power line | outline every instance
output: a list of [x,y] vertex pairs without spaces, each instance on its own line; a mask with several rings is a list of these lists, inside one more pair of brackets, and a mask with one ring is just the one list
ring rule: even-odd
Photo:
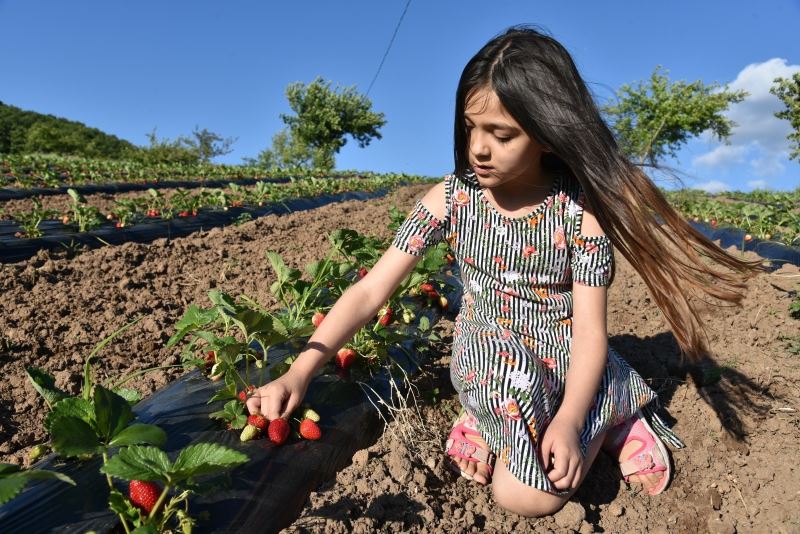
[[412,0],[408,0],[395,28],[389,43],[376,72],[366,92],[366,96],[368,96],[372,87],[374,84],[379,74],[391,48],[399,29],[405,15],[410,5],[411,1]]

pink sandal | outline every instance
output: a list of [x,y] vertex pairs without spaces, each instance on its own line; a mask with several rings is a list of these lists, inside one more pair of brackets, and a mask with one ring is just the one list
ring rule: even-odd
[[672,472],[669,452],[642,415],[641,411],[637,411],[636,417],[632,417],[609,430],[611,442],[608,446],[604,445],[604,449],[618,458],[624,446],[633,441],[639,442],[640,446],[634,453],[620,463],[620,468],[625,482],[629,482],[629,475],[642,475],[652,473],[664,473],[658,485],[646,491],[651,496],[660,494],[669,484]]
[[[477,429],[477,423],[474,417],[463,410],[459,415],[449,435],[445,445],[446,454],[472,462],[486,463],[488,470],[488,475],[492,475],[496,455],[490,451],[480,448],[472,441],[467,438],[467,436],[475,436],[483,439],[480,433]],[[458,468],[455,464],[451,464],[454,471],[459,472],[461,476],[471,480],[474,478],[464,471]]]

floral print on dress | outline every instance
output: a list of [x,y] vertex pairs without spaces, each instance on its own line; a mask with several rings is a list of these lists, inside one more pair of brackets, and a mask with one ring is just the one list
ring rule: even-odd
[[392,244],[397,248],[412,255],[421,256],[429,248],[444,240],[445,223],[434,216],[420,200],[416,204],[405,220],[398,229]]

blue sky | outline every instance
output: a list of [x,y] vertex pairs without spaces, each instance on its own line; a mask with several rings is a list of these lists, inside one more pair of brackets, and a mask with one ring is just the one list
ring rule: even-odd
[[[161,138],[189,134],[196,125],[238,139],[231,154],[216,161],[236,164],[266,148],[283,125],[278,115],[290,112],[284,92],[289,82],[309,82],[318,76],[366,92],[407,0],[269,2],[244,0],[235,2],[140,0],[136,2],[0,0],[0,101],[26,109],[74,119],[144,146],[153,127]],[[781,105],[768,91],[772,78],[800,71],[800,1],[670,1],[543,2],[515,0],[493,2],[412,0],[385,64],[370,94],[374,109],[387,116],[382,138],[363,149],[350,140],[337,157],[337,168],[411,173],[436,176],[452,171],[452,123],[455,86],[465,63],[488,39],[514,23],[535,23],[544,27],[569,50],[598,102],[605,103],[622,84],[648,79],[657,64],[667,69],[671,80],[716,82],[751,91],[751,97],[728,112],[739,124],[728,146],[703,136],[691,141],[669,164],[678,170],[687,185],[711,190],[765,187],[784,190],[800,187],[800,162],[788,159],[788,123],[771,116]]]

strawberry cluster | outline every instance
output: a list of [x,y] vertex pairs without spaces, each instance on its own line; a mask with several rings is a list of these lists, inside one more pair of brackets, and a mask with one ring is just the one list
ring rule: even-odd
[[[241,441],[248,441],[266,436],[274,445],[281,445],[286,442],[291,432],[290,422],[284,418],[278,418],[268,421],[262,414],[254,414],[247,417],[247,423],[240,436]],[[295,435],[298,438],[313,440],[321,439],[322,433],[318,424],[320,417],[314,410],[307,406],[302,406],[293,421],[297,424]]]

